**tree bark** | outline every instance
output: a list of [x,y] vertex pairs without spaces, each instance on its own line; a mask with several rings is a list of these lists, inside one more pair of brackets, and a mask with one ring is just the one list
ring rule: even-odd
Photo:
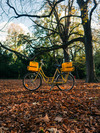
[[90,83],[88,82],[94,82],[95,81],[94,72],[93,58],[93,54],[92,39],[91,28],[89,23],[87,23],[82,27],[84,27],[85,37],[84,36],[85,42],[85,46],[86,60],[86,82]]
[[63,48],[64,54],[64,56],[65,62],[69,62],[70,61],[69,57],[68,48],[64,49]]
[[85,0],[77,0],[77,2],[80,8],[81,12],[81,17],[84,30],[84,41],[85,47],[86,63],[86,82],[90,83],[91,82],[95,82],[94,68],[93,59],[93,52],[92,43],[92,39],[91,24],[91,17],[93,12],[97,5],[96,1],[94,0],[94,3],[95,5],[90,12],[90,13],[89,15],[88,8],[88,4],[89,0],[83,1]]

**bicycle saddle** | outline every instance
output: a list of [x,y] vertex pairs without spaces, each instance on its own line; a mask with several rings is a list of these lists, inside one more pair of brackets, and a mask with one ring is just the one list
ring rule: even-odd
[[54,64],[55,67],[61,68],[61,65],[57,64]]

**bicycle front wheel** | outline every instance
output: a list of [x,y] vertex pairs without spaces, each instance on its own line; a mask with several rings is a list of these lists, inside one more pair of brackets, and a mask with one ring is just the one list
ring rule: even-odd
[[23,84],[25,88],[31,91],[37,90],[41,85],[42,84],[42,80],[40,75],[36,72],[32,73],[28,73],[24,76],[23,80]]
[[70,74],[66,73],[61,73],[63,74],[59,74],[57,80],[57,86],[60,90],[65,91],[71,90],[73,88],[75,80],[74,82],[74,78],[73,75],[69,73]]

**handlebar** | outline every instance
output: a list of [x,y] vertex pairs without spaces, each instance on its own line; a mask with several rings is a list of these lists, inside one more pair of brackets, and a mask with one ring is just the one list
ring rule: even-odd
[[[44,65],[45,61],[44,62],[42,58],[40,61],[42,67]],[[59,64],[54,64],[55,67],[61,68],[61,65]]]
[[55,67],[60,68],[61,68],[61,65],[59,64],[54,64]]
[[42,60],[41,58],[40,63],[43,63],[43,59]]
[[43,59],[40,60],[41,66],[41,68],[44,64]]

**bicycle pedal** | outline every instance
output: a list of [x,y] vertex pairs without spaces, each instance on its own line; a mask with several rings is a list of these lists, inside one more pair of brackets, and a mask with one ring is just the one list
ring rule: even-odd
[[55,85],[51,85],[50,92],[54,86]]

